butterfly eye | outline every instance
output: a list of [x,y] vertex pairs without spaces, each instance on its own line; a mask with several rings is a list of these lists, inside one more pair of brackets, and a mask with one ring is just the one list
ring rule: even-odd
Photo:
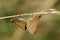
[[26,20],[22,18],[13,18],[13,22],[22,29],[24,30],[28,29],[26,27]]

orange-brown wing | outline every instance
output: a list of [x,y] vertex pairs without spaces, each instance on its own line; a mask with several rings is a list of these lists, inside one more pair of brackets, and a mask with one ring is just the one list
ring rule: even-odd
[[26,21],[19,19],[18,21],[18,18],[14,18],[16,19],[13,19],[13,22],[22,29],[25,30],[26,30]]
[[20,22],[14,21],[15,24],[21,28],[21,29],[26,30],[26,24],[22,22]]
[[30,33],[33,34],[36,32],[38,25],[40,21],[40,17],[35,19],[29,20],[27,22],[27,28]]

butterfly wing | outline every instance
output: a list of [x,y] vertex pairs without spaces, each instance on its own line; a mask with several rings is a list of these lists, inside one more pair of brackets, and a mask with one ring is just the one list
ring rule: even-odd
[[[19,26],[21,29],[26,30],[26,21],[24,19],[21,18],[20,19],[18,18],[13,19],[13,21],[17,26]],[[18,19],[19,19],[19,20]]]
[[30,21],[29,19],[27,22],[27,28],[30,33],[33,34],[35,33],[38,26],[39,20],[40,22],[40,17],[38,17],[34,19],[32,17]]

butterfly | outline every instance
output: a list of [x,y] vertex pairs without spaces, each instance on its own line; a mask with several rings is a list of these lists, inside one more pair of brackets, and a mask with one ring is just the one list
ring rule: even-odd
[[37,16],[34,16],[27,19],[27,20],[23,18],[19,17],[13,18],[13,22],[23,30],[28,30],[30,32],[28,33],[34,34],[36,32],[38,25],[40,21],[41,15]]

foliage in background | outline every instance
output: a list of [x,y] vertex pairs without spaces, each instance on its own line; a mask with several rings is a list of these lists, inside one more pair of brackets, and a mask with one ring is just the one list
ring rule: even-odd
[[[36,34],[32,35],[27,31],[24,31],[22,30],[17,26],[10,21],[12,19],[8,19],[0,20],[0,40],[26,40],[24,39],[29,40],[60,40],[59,36],[60,38],[60,16],[56,15],[44,15],[46,16],[43,15],[39,24]],[[60,10],[60,0],[46,0],[47,1],[43,0],[44,1],[41,0],[34,0],[36,1],[33,0],[0,0],[0,16],[6,16],[18,14],[23,13],[30,12],[28,13],[32,12],[36,12],[44,9],[45,10],[49,9],[50,8],[57,8],[55,9]],[[41,1],[41,3],[39,2]],[[57,3],[55,2],[57,1]],[[36,5],[35,3],[36,2]]]

